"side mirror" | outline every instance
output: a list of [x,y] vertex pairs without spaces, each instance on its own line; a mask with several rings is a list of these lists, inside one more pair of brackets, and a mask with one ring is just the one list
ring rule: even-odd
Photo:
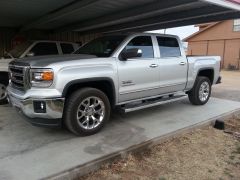
[[128,49],[123,51],[121,54],[121,59],[126,61],[128,59],[133,58],[142,57],[142,50],[137,48],[131,48],[133,49]]
[[36,55],[32,52],[29,52],[25,55],[28,57],[32,57]]

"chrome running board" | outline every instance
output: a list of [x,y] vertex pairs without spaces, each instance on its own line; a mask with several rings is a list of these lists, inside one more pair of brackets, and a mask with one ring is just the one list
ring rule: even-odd
[[186,98],[188,96],[186,95],[177,95],[175,96],[171,96],[166,98],[166,97],[159,98],[148,100],[141,102],[129,104],[124,105],[120,107],[120,111],[123,113],[127,113],[135,111],[152,107],[156,106],[173,102],[181,100]]

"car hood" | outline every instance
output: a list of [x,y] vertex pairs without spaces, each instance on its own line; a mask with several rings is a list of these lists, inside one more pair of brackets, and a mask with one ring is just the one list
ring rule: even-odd
[[30,66],[45,67],[49,65],[54,63],[58,63],[70,61],[77,60],[85,59],[89,59],[98,58],[94,55],[76,54],[72,54],[68,55],[59,55],[47,56],[43,56],[29,57],[16,60],[16,61],[20,61],[26,63],[28,63]]
[[9,62],[15,59],[9,58],[0,58],[0,63]]

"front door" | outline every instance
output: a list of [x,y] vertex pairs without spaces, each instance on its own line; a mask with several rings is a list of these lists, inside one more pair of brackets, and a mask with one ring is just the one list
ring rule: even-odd
[[155,57],[153,45],[152,38],[151,36],[138,36],[131,39],[126,46],[123,51],[127,49],[137,48],[142,50],[142,57],[129,59],[125,61],[118,60],[118,65],[119,87],[119,103],[126,101],[157,95],[158,94],[159,80],[159,66],[158,61]]

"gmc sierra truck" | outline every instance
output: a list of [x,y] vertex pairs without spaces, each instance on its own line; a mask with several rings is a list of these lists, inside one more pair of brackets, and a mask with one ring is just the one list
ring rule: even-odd
[[220,71],[220,57],[210,56],[204,56],[186,57],[184,49],[179,38],[171,35],[167,35],[143,33],[140,34],[103,36],[84,45],[71,55],[35,57],[30,57],[20,60],[22,61],[15,60],[10,63],[9,68],[10,83],[7,89],[8,94],[11,104],[24,114],[33,125],[53,127],[65,126],[73,133],[77,135],[90,135],[96,133],[105,125],[109,118],[112,109],[118,109],[125,113],[179,100],[188,95],[190,102],[195,105],[203,105],[208,102],[211,94],[211,86],[221,82]]
[[40,40],[34,41],[28,40],[17,46],[10,51],[5,53],[4,57],[0,57],[0,104],[4,104],[7,103],[7,95],[6,88],[8,84],[9,80],[8,75],[8,65],[12,60],[17,59],[19,60],[24,57],[47,55],[55,55],[70,54],[75,51],[79,48],[79,45],[75,43],[67,42],[54,41],[44,40]]

